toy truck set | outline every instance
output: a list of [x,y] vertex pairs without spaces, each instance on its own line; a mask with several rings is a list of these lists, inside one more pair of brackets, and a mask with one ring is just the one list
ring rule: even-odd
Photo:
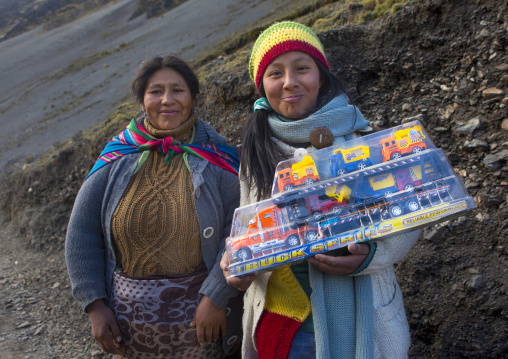
[[301,260],[309,256],[342,248],[351,243],[361,242],[395,233],[401,233],[419,228],[458,216],[476,207],[471,197],[469,197],[461,179],[454,172],[442,150],[434,146],[418,122],[413,122],[352,140],[337,146],[320,150],[278,164],[272,192],[272,198],[239,208],[235,212],[230,239],[226,246],[230,265],[228,269],[229,276],[241,276]]

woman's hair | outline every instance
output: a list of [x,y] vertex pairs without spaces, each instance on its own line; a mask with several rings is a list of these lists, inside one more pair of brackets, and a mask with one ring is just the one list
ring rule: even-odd
[[[241,176],[247,179],[249,188],[257,186],[257,201],[271,196],[271,191],[277,164],[285,158],[281,150],[272,139],[272,132],[269,126],[268,119],[269,113],[265,110],[257,110],[247,118],[242,137]],[[341,81],[333,74],[320,62],[315,60],[319,70],[322,84],[318,94],[318,106],[317,110],[325,105],[340,94],[345,93],[345,88]],[[258,91],[262,97],[266,97],[262,81],[262,79]]]
[[168,68],[172,69],[177,72],[183,77],[189,88],[191,93],[192,99],[196,99],[197,95],[200,93],[199,88],[199,81],[190,65],[175,55],[168,54],[163,56],[157,56],[143,60],[136,70],[134,78],[132,82],[131,89],[132,94],[136,103],[142,104],[149,78],[156,72],[163,69]]

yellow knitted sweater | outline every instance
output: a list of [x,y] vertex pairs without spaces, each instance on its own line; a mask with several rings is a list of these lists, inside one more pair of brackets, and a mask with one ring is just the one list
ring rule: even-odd
[[[124,272],[129,276],[144,277],[155,275],[189,275],[203,261],[200,245],[199,225],[193,198],[193,186],[190,173],[187,168],[182,154],[175,155],[169,165],[164,160],[164,155],[157,151],[153,150],[137,173],[132,178],[112,218],[112,231],[118,260]],[[145,127],[150,134],[159,138],[171,136],[187,142],[191,137],[195,118],[191,118],[179,127],[173,130],[162,131],[155,128],[146,120]]]

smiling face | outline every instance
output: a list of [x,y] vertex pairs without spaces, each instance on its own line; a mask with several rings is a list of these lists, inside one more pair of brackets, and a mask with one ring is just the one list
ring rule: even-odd
[[268,102],[274,110],[285,118],[293,120],[298,120],[306,117],[313,112],[314,112],[317,106],[319,90],[321,86],[320,75],[319,69],[314,60],[311,56],[305,53],[296,51],[292,51],[283,54],[277,57],[267,66],[262,79],[264,89]]
[[176,71],[170,68],[165,68],[155,72],[148,80],[143,100],[142,106],[146,113],[152,125],[159,130],[171,130],[178,127],[188,120],[192,111],[193,99],[189,87],[183,77]]

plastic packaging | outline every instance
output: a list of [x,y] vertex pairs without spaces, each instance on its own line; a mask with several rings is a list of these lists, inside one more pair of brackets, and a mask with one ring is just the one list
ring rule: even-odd
[[348,244],[382,237],[390,234],[401,233],[434,224],[460,215],[476,207],[473,200],[468,194],[460,177],[455,174],[443,151],[434,145],[418,121],[387,129],[334,146],[278,163],[272,191],[272,198],[236,209],[229,241],[226,245],[230,265],[228,269],[229,276],[239,276],[273,268],[301,260],[317,253],[343,254]]

